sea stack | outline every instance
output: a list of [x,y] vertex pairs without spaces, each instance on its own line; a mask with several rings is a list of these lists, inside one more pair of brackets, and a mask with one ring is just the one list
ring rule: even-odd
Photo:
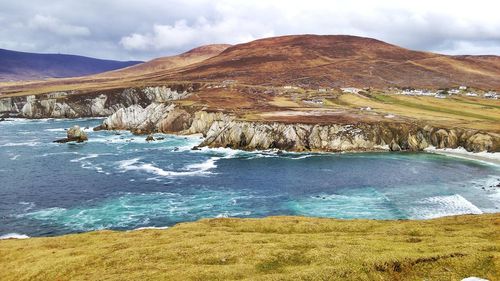
[[80,143],[88,140],[88,137],[86,133],[77,125],[74,126],[67,130],[67,137],[63,139],[60,139],[53,142],[59,143],[74,142],[72,141]]

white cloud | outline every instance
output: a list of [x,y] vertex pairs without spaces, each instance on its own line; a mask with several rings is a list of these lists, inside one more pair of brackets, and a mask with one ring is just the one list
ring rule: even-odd
[[50,16],[41,15],[37,14],[29,21],[28,25],[31,29],[41,31],[47,31],[54,34],[62,36],[89,36],[91,33],[87,27],[68,24],[62,22],[57,18]]
[[203,17],[197,18],[194,24],[189,25],[186,20],[180,20],[171,25],[154,24],[152,32],[148,32],[143,34],[135,33],[121,38],[120,43],[126,50],[139,50],[143,51],[150,50],[159,50],[180,49],[204,44],[217,43],[240,43],[250,41],[257,38],[273,36],[273,32],[268,30],[263,26],[249,22],[245,23],[238,19],[227,17],[215,22],[211,22]]
[[0,17],[2,24],[0,30],[0,47],[14,46],[13,42],[20,46],[36,46],[24,50],[44,52],[66,52],[119,59],[146,59],[179,53],[203,44],[216,43],[240,43],[263,37],[291,34],[349,34],[375,38],[411,49],[446,52],[452,54],[465,54],[483,51],[500,55],[500,50],[494,46],[500,46],[500,18],[497,14],[500,9],[500,2],[489,0],[462,1],[438,0],[403,1],[399,0],[309,0],[305,1],[291,0],[189,0],[106,0],[55,0],[51,1],[31,0],[16,1],[0,0]]

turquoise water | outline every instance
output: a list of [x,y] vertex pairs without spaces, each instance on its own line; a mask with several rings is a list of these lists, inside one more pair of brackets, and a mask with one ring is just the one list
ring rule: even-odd
[[[396,219],[424,219],[457,214],[498,212],[500,207],[499,189],[495,187],[500,181],[500,170],[498,166],[473,161],[426,153],[370,153],[316,154],[286,153],[278,155],[275,151],[249,152],[221,149],[189,150],[202,141],[199,137],[161,135],[165,140],[147,143],[144,136],[134,136],[127,132],[92,132],[91,128],[101,123],[99,119],[46,120],[9,120],[0,124],[0,236],[11,233],[33,236],[47,236],[101,229],[133,229],[143,227],[162,227],[209,217],[260,217],[272,215],[296,215],[343,218]],[[90,141],[83,144],[56,144],[51,141],[65,136],[65,129],[75,124],[88,128]]]

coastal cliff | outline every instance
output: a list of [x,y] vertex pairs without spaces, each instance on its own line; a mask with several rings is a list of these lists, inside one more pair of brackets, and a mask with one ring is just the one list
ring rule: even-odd
[[185,134],[194,134],[201,133],[206,138],[199,146],[218,147],[227,147],[247,150],[280,149],[292,151],[328,151],[332,152],[349,151],[371,151],[384,150],[399,151],[404,150],[419,151],[431,146],[438,148],[452,148],[463,147],[467,150],[476,152],[483,151],[498,152],[500,148],[500,135],[494,133],[456,128],[449,129],[433,127],[429,125],[421,125],[417,123],[393,123],[389,122],[342,124],[312,124],[246,121],[231,115],[220,112],[194,111],[190,108],[184,108],[155,103],[144,108],[137,106],[121,109],[107,118],[99,128],[108,130],[125,129],[138,133],[150,133],[155,132]]
[[331,152],[352,151],[420,151],[431,146],[438,148],[453,148],[462,147],[469,151],[477,152],[481,151],[500,152],[500,133],[472,129],[441,127],[433,126],[426,122],[389,120],[381,122],[358,121],[349,123],[343,122],[312,123],[265,121],[250,121],[233,114],[211,110],[197,106],[180,106],[175,101],[187,98],[201,86],[196,84],[180,84],[171,86],[132,88],[86,93],[64,92],[56,92],[35,96],[0,98],[0,115],[28,118],[60,118],[107,117],[96,130],[129,130],[137,134],[147,134],[156,132],[182,134],[202,134],[206,138],[199,146],[224,147],[247,150],[278,149],[292,151],[327,151]]
[[179,85],[175,88],[162,86],[160,87],[130,88],[119,90],[102,91],[90,93],[79,93],[75,91],[61,92],[56,92],[40,95],[34,95],[19,97],[11,97],[0,99],[0,115],[35,119],[44,118],[71,118],[94,117],[107,117],[122,108],[127,108],[131,106],[146,106],[154,102],[159,103],[180,99],[186,97],[193,90],[192,86]]

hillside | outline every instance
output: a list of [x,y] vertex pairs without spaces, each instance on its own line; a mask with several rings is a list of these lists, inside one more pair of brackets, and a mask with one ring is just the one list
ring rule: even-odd
[[341,220],[297,217],[270,217],[262,219],[208,219],[197,222],[180,224],[165,230],[152,229],[121,232],[111,231],[102,231],[48,238],[33,238],[25,240],[0,240],[0,279],[5,280],[234,280],[457,280],[472,276],[495,280],[499,275],[498,237],[500,221],[499,214],[449,217],[422,221]]
[[97,74],[96,77],[115,77],[136,76],[169,70],[190,65],[196,63],[198,63],[215,56],[219,54],[230,46],[226,44],[212,44],[198,47],[187,52],[177,55],[158,58],[147,62],[131,66],[123,69]]
[[352,86],[385,89],[391,87],[422,87],[434,89],[464,85],[485,90],[493,89],[500,90],[500,56],[452,56],[409,50],[374,39],[342,35],[294,35],[262,39],[229,47],[225,45],[210,45],[198,48],[180,55],[157,59],[118,71],[78,78],[28,83],[16,83],[0,84],[0,94],[44,93],[53,90],[89,90],[106,89],[163,84],[178,81],[203,82],[221,82],[225,80],[234,80],[238,83],[260,86],[273,86],[294,85],[311,89],[322,87],[343,87]]
[[140,61],[124,61],[104,60],[81,56],[60,54],[43,54],[20,52],[0,49],[0,81],[38,80],[49,78],[55,78],[74,77],[87,75],[123,68],[140,63]]
[[327,86],[332,87],[351,86],[384,88],[394,86],[404,87],[406,86],[434,88],[458,86],[463,84],[484,89],[500,89],[500,58],[495,56],[450,56],[426,52],[413,51],[370,38],[338,35],[329,36],[307,35],[295,35],[262,39],[243,44],[236,45],[227,49],[219,55],[189,68],[178,73],[157,78],[166,80],[183,78],[189,80],[225,80],[230,79],[245,83],[263,85],[284,85],[288,84],[309,87]]

